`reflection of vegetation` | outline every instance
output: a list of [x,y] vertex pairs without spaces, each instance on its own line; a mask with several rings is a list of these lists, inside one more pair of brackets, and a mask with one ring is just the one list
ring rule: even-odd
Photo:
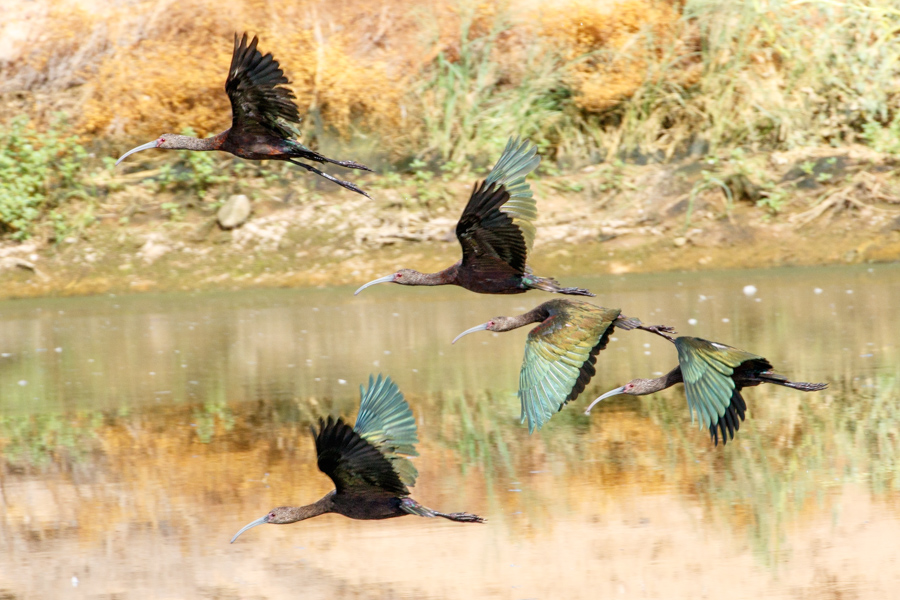
[[14,470],[46,467],[54,463],[68,464],[84,462],[95,445],[98,430],[103,424],[103,415],[98,412],[80,414],[70,417],[59,414],[48,414],[29,416],[0,416],[0,450],[7,467]]
[[[900,470],[897,457],[900,450],[900,415],[895,409],[900,393],[900,373],[871,381],[866,389],[847,381],[835,383],[832,390],[813,396],[798,397],[799,418],[793,419],[780,413],[791,409],[781,406],[772,410],[775,427],[770,429],[753,411],[761,412],[763,390],[750,390],[750,415],[733,443],[721,451],[701,448],[707,436],[672,414],[683,408],[680,396],[667,403],[655,403],[649,413],[653,421],[683,440],[683,455],[679,459],[687,462],[691,475],[680,483],[699,496],[719,520],[746,528],[754,547],[767,563],[774,565],[785,548],[788,529],[808,508],[832,503],[831,495],[848,483],[866,484],[874,495],[900,490]],[[769,401],[787,400],[790,393],[779,390],[769,395]]]
[[[322,415],[354,416],[359,400],[353,385],[372,369],[373,351],[388,373],[396,374],[420,425],[420,471],[443,468],[442,476],[423,477],[421,483],[476,495],[486,490],[498,513],[548,514],[541,526],[554,527],[550,513],[614,504],[631,495],[669,494],[690,507],[701,506],[710,522],[747,538],[764,563],[790,550],[791,529],[836,506],[848,485],[865,486],[875,498],[900,490],[900,419],[895,410],[900,390],[894,316],[887,308],[896,290],[895,278],[861,269],[769,272],[762,284],[755,273],[640,278],[614,288],[609,295],[628,295],[629,314],[652,318],[664,289],[682,283],[658,320],[668,323],[670,314],[699,316],[704,335],[758,352],[797,378],[830,381],[832,388],[823,393],[806,394],[764,386],[747,391],[750,414],[733,443],[715,449],[691,421],[680,389],[638,399],[621,397],[584,418],[579,409],[599,392],[672,365],[676,357],[665,343],[624,334],[599,357],[597,374],[588,390],[533,437],[520,424],[515,388],[523,338],[500,336],[448,353],[447,340],[464,327],[505,310],[498,299],[461,297],[429,306],[431,335],[422,336],[420,319],[380,319],[387,305],[344,305],[336,298],[347,290],[192,296],[168,296],[9,303],[0,324],[6,358],[0,359],[0,474],[40,471],[45,482],[78,468],[81,482],[116,480],[124,483],[109,504],[115,508],[124,495],[152,496],[162,505],[170,494],[187,503],[228,501],[228,493],[247,499],[268,489],[261,481],[269,472],[272,492],[315,495],[329,484],[317,471],[308,426]],[[421,316],[420,300],[396,297],[395,310]],[[749,277],[760,287],[760,304],[744,298],[740,290]],[[831,314],[846,308],[855,314],[852,326]],[[322,307],[314,320],[303,315],[310,305]],[[66,406],[97,408],[66,413]],[[350,385],[326,384],[345,377]],[[725,300],[729,287],[740,297]],[[711,297],[698,305],[699,292]],[[816,284],[827,290],[814,296]]]
[[440,434],[437,442],[458,455],[460,468],[463,474],[470,468],[475,468],[484,474],[488,497],[493,501],[498,477],[516,478],[515,451],[510,449],[511,430],[508,421],[498,417],[497,402],[489,392],[479,394],[449,394],[440,402],[441,420],[438,430]]
[[227,432],[231,431],[234,426],[234,418],[232,412],[224,402],[212,403],[207,402],[203,404],[199,409],[195,409],[192,414],[193,421],[192,425],[196,425],[196,433],[201,442],[205,443],[209,443],[215,434],[216,430],[216,421],[220,422],[223,430]]
[[[566,494],[601,486],[612,498],[617,485],[637,485],[648,493],[672,487],[703,505],[717,521],[745,531],[762,560],[773,565],[786,550],[789,528],[807,513],[835,504],[835,493],[852,483],[866,485],[875,496],[900,491],[900,415],[895,409],[900,391],[900,372],[868,381],[837,381],[827,393],[799,398],[794,405],[789,391],[751,390],[751,414],[733,442],[718,448],[710,447],[707,435],[690,424],[681,394],[670,393],[638,400],[619,400],[590,420],[566,410],[539,434],[531,437],[517,425],[518,405],[488,393],[432,395],[415,400],[416,413],[429,433],[423,444],[436,444],[450,452],[462,475],[470,468],[483,473],[490,503],[511,502],[501,486],[537,471],[554,473],[551,488],[524,485],[519,500],[539,513],[552,498],[554,506],[567,505]],[[330,410],[314,399],[229,404],[213,391],[206,401],[198,404],[116,412],[84,412],[69,416],[58,414],[0,418],[0,446],[6,470],[69,470],[76,464],[90,463],[91,470],[142,464],[166,464],[201,452],[224,457],[225,463],[246,470],[229,458],[249,451],[257,454],[250,462],[260,470],[284,464],[295,470],[295,455],[302,455],[312,464],[307,429],[315,417]],[[202,479],[192,462],[177,468]],[[559,478],[580,480],[578,484],[564,485]]]

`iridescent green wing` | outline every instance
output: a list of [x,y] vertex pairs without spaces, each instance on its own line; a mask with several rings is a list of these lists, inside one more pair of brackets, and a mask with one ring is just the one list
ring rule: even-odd
[[361,397],[361,405],[354,429],[359,435],[382,453],[404,484],[411,487],[416,483],[417,471],[413,463],[403,456],[419,456],[414,446],[418,442],[415,419],[409,406],[396,384],[388,377],[383,378],[380,374],[376,380],[370,375],[368,389],[360,385]]
[[722,344],[692,337],[678,337],[674,342],[677,348],[679,363],[684,381],[686,398],[691,412],[692,422],[696,411],[701,429],[705,425],[712,431],[735,399],[736,394],[735,383],[732,377],[734,370],[747,361],[761,360],[766,361],[763,357]]
[[506,268],[513,274],[523,274],[525,270],[528,253],[533,244],[535,230],[532,222],[536,217],[536,210],[530,187],[524,177],[540,163],[540,157],[536,156],[536,148],[528,143],[510,140],[502,156],[484,182],[475,186],[466,207],[457,224],[456,233],[463,250],[463,265],[476,271],[494,272]]
[[503,186],[510,198],[500,207],[500,211],[512,217],[513,222],[522,232],[528,253],[532,250],[536,231],[533,222],[537,217],[536,205],[530,186],[525,177],[537,167],[542,159],[537,154],[537,148],[526,140],[520,142],[519,138],[510,138],[502,155],[484,181],[489,185],[495,183]]
[[518,394],[522,409],[522,422],[528,421],[529,432],[541,427],[567,403],[579,395],[596,372],[595,365],[597,354],[606,347],[610,335],[614,328],[613,323],[620,313],[619,309],[606,309],[585,302],[561,299],[547,302],[550,316],[530,332],[527,339],[523,363],[521,368]]

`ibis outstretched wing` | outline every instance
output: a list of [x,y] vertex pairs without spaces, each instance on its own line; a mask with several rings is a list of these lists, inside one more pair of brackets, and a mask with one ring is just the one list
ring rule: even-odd
[[257,49],[258,39],[255,35],[248,44],[248,37],[245,32],[240,39],[235,33],[234,51],[225,88],[231,102],[233,115],[232,130],[238,132],[269,133],[285,139],[293,138],[296,132],[290,123],[298,123],[300,119],[293,92],[283,85],[289,83],[278,63],[269,52],[264,55]]
[[419,456],[414,445],[418,443],[416,423],[409,405],[395,383],[388,377],[383,377],[379,374],[376,380],[370,375],[367,389],[360,387],[361,395],[361,403],[354,430],[363,438],[380,451],[391,464],[403,483],[410,487],[414,486],[418,472],[407,456]]
[[326,420],[320,420],[319,432],[311,429],[315,438],[319,469],[333,480],[337,493],[361,493],[386,492],[399,496],[407,496],[409,492],[390,462],[377,448],[363,438],[340,418],[336,419],[330,417]]
[[692,419],[696,412],[700,427],[706,426],[717,444],[719,429],[725,442],[726,429],[733,436],[745,416],[746,404],[740,393],[741,386],[736,384],[732,376],[742,364],[752,361],[763,371],[772,368],[767,360],[760,356],[722,344],[697,338],[681,336],[674,340],[684,381],[685,393]]
[[596,371],[595,366],[597,354],[606,347],[621,310],[603,308],[585,302],[560,299],[547,302],[550,316],[529,333],[521,369],[518,394],[521,402],[523,423],[527,420],[530,433],[540,428],[558,411],[581,393]]
[[533,222],[537,217],[536,208],[531,189],[525,178],[540,163],[540,157],[536,155],[536,148],[528,142],[510,139],[503,153],[491,172],[481,184],[476,184],[456,228],[456,233],[463,250],[463,265],[470,268],[492,272],[508,270],[510,274],[524,274],[526,266],[527,255],[533,244],[535,233]]

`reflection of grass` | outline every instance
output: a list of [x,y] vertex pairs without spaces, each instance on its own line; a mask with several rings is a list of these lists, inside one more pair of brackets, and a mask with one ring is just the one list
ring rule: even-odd
[[[725,448],[702,450],[701,444],[708,443],[705,430],[702,434],[672,413],[684,409],[681,395],[664,404],[656,404],[650,415],[653,421],[684,440],[684,458],[689,462],[689,478],[677,483],[689,486],[709,508],[718,521],[746,529],[754,548],[767,564],[776,565],[786,548],[788,529],[807,509],[832,504],[831,494],[849,483],[866,484],[873,494],[880,495],[900,489],[900,473],[897,458],[900,447],[900,416],[895,409],[900,392],[900,375],[882,377],[865,390],[849,382],[838,382],[831,391],[799,398],[799,419],[784,418],[775,408],[774,427],[767,426],[751,412],[765,388],[747,391],[751,413],[733,442]],[[768,397],[771,401],[787,399],[790,392],[779,390]]]
[[0,450],[7,467],[12,470],[29,470],[46,468],[54,464],[67,466],[89,460],[88,455],[95,447],[97,432],[103,425],[103,415],[98,412],[88,412],[69,417],[59,414],[49,414],[29,416],[0,416]]
[[[804,395],[768,386],[747,390],[751,413],[733,442],[713,449],[706,434],[689,423],[682,392],[675,391],[640,399],[619,399],[588,419],[569,406],[538,434],[530,437],[518,423],[518,404],[487,392],[431,394],[411,398],[417,418],[426,423],[427,443],[446,449],[462,477],[468,471],[483,475],[489,503],[506,506],[512,500],[504,491],[510,481],[527,481],[532,471],[544,471],[550,486],[524,484],[516,499],[539,516],[548,506],[565,507],[581,494],[589,502],[616,502],[616,488],[634,486],[648,494],[670,489],[706,508],[715,525],[745,532],[761,561],[774,566],[790,550],[790,529],[807,515],[835,505],[838,493],[848,484],[865,485],[876,497],[900,491],[900,416],[895,409],[900,391],[900,373],[885,373],[869,380],[838,379],[826,393]],[[356,400],[351,395],[333,404],[314,397],[229,403],[223,389],[210,388],[199,403],[168,407],[0,418],[0,447],[6,471],[70,471],[76,464],[100,471],[108,467],[170,461],[178,472],[194,473],[197,468],[188,458],[198,453],[221,455],[226,462],[250,452],[253,457],[232,467],[236,471],[259,468],[265,464],[292,463],[299,456],[314,471],[307,426],[321,414],[354,414]]]
[[470,470],[476,470],[483,475],[488,500],[493,504],[497,501],[497,491],[503,486],[499,481],[516,479],[516,453],[511,447],[512,432],[503,416],[504,411],[498,409],[496,399],[489,393],[450,393],[431,397],[428,401],[428,411],[440,413],[438,423],[428,429],[437,433],[437,437],[431,441],[447,449],[457,457],[461,475]]

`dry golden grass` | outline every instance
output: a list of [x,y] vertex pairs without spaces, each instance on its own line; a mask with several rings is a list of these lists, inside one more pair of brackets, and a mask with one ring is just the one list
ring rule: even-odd
[[[243,10],[226,12],[239,18],[223,19],[221,3],[210,0],[196,0],[191,3],[174,3],[166,9],[166,19],[152,28],[144,39],[117,48],[100,62],[96,79],[86,103],[82,125],[85,131],[110,134],[149,135],[190,127],[203,136],[228,127],[229,105],[223,87],[232,48],[230,36],[221,33],[247,30],[260,36],[262,52],[273,52],[292,81],[291,86],[304,113],[316,110],[323,121],[345,134],[356,118],[365,125],[384,126],[395,124],[401,87],[387,75],[386,65],[376,60],[359,60],[352,56],[347,34],[341,32],[326,36],[318,22],[311,28],[304,28],[303,7],[286,8],[287,2],[231,2]],[[269,14],[288,15],[289,24],[276,22]],[[191,25],[185,29],[170,26],[178,23]]]
[[[370,32],[365,35],[333,16],[347,14],[350,22],[361,15],[359,2],[332,3],[326,13],[314,2],[240,0],[146,1],[123,8],[111,3],[87,11],[71,0],[46,0],[47,10],[38,17],[45,26],[33,26],[26,45],[2,67],[7,79],[4,91],[80,88],[82,105],[74,123],[84,133],[138,137],[191,128],[202,136],[228,127],[230,107],[223,88],[232,49],[232,32],[247,31],[260,36],[262,52],[272,52],[287,73],[303,114],[315,111],[325,123],[345,135],[354,123],[387,129],[396,126],[400,116],[400,102],[408,72],[397,60],[391,65],[378,57],[387,53],[369,47],[381,44],[391,25],[381,18],[369,23]],[[394,14],[396,8],[384,3],[380,15]]]
[[568,64],[565,77],[574,94],[576,105],[588,112],[601,112],[615,106],[636,93],[672,45],[680,27],[681,14],[669,3],[656,0],[625,0],[608,7],[578,0],[549,12],[543,22],[543,35],[553,41]]
[[228,127],[229,107],[223,88],[234,31],[259,34],[263,51],[273,52],[292,82],[304,119],[302,135],[314,143],[324,135],[367,136],[370,146],[395,158],[416,157],[460,164],[493,155],[509,134],[528,135],[558,158],[663,151],[670,157],[699,136],[712,145],[787,146],[865,142],[885,151],[900,151],[900,54],[894,41],[900,18],[891,0],[841,3],[813,0],[799,4],[790,1],[662,0],[563,1],[526,5],[460,0],[421,2],[342,0],[326,3],[310,0],[137,0],[126,5],[110,0],[39,0],[15,5],[0,28],[0,108],[0,118],[25,110],[36,124],[48,122],[53,109],[65,108],[75,129],[101,139],[121,137],[140,139],[189,128],[203,136]]

